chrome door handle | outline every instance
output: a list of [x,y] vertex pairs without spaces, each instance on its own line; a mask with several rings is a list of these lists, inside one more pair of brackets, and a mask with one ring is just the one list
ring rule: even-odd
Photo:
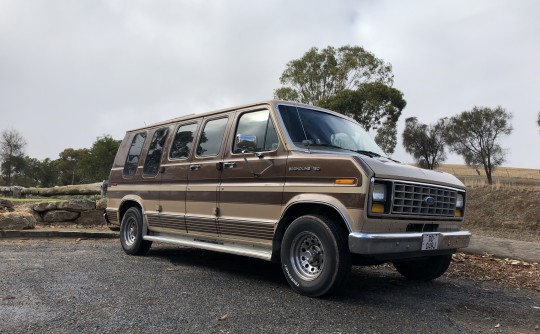
[[195,170],[199,170],[201,167],[201,165],[199,164],[193,164],[189,166],[189,170],[193,171]]
[[235,167],[236,167],[236,162],[227,162],[223,163],[223,168],[226,169],[231,169]]

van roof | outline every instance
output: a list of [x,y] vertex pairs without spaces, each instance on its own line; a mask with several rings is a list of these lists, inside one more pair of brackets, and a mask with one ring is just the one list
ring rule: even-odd
[[299,106],[319,110],[323,110],[342,117],[350,119],[350,118],[344,115],[322,108],[297,102],[281,100],[268,100],[254,103],[237,106],[215,110],[213,111],[196,114],[190,114],[167,120],[166,120],[137,128],[128,130],[127,133],[139,131],[144,129],[148,129],[182,121],[187,121],[193,119],[201,118],[219,114],[225,112],[233,111],[236,110],[268,105],[269,106],[275,106],[279,104],[284,104],[288,105]]

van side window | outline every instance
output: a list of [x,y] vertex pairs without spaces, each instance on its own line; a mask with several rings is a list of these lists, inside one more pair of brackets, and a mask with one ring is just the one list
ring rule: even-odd
[[[235,135],[245,135],[254,136],[256,139],[256,146],[255,151],[271,151],[277,149],[279,141],[278,140],[277,134],[271,119],[270,119],[268,110],[262,110],[258,111],[243,114],[239,119]],[[233,147],[233,153],[241,153],[243,148],[237,147],[236,140]]]
[[153,176],[157,175],[159,168],[163,149],[167,136],[169,128],[162,128],[156,130],[151,141],[145,161],[143,169],[143,176]]
[[171,146],[169,158],[174,159],[186,158],[189,156],[191,148],[193,143],[194,136],[197,126],[196,122],[192,124],[184,125],[180,125],[178,128]]
[[218,154],[220,150],[222,141],[226,127],[228,119],[226,118],[217,119],[208,121],[205,126],[201,134],[197,150],[197,155],[202,156],[214,156]]
[[124,165],[123,174],[124,178],[129,178],[134,176],[136,172],[137,168],[139,164],[140,155],[146,138],[146,132],[140,132],[135,135],[132,142]]

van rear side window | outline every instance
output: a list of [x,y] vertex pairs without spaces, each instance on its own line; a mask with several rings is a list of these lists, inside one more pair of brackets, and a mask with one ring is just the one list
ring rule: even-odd
[[173,141],[170,151],[169,159],[177,159],[186,158],[189,156],[193,141],[195,132],[197,127],[197,123],[192,123],[194,124],[180,125],[178,128]]
[[161,160],[163,149],[167,136],[169,128],[162,128],[156,130],[153,136],[152,141],[148,150],[143,169],[143,176],[153,176],[157,175],[159,168]]
[[131,144],[130,149],[125,162],[123,171],[123,175],[126,179],[134,176],[136,172],[139,162],[140,156],[146,137],[146,132],[140,132],[135,135]]

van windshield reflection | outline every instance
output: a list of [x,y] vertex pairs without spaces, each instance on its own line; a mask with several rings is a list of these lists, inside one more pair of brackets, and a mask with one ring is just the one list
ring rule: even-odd
[[387,157],[385,153],[359,124],[344,118],[331,114],[316,110],[293,106],[279,105],[280,114],[290,138],[297,147],[318,148],[333,150],[343,150],[350,151],[373,157]]

